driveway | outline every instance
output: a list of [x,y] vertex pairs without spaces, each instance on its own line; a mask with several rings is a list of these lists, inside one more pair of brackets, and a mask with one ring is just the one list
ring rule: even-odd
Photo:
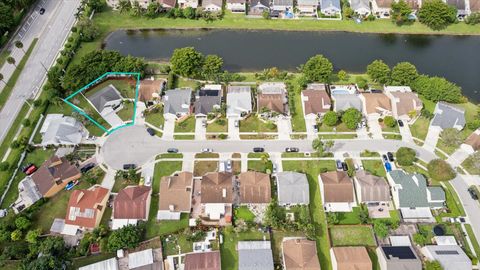
[[307,140],[308,139],[312,140],[318,137],[318,134],[314,132],[314,125],[317,125],[316,118],[310,118],[306,117],[305,120],[307,136]]
[[174,117],[166,116],[165,117],[163,132],[162,138],[166,140],[172,140],[174,139],[175,121],[176,121]]
[[203,117],[198,117],[196,118],[195,129],[195,140],[206,140],[206,128],[204,125],[204,123],[207,119]]
[[278,135],[278,139],[281,140],[291,140],[290,135],[292,131],[290,118],[286,117],[279,117],[279,119],[277,121]]
[[403,127],[401,127],[399,126],[400,133],[402,136],[402,140],[408,142],[415,142],[413,141],[413,137],[412,135],[408,124],[404,124]]
[[108,108],[103,111],[101,116],[102,116],[109,125],[113,128],[115,128],[123,125],[124,123],[122,119],[117,115],[115,111],[114,111],[110,108]]
[[465,159],[469,157],[470,154],[460,147],[447,159],[447,162],[453,166],[456,167],[460,166]]
[[373,139],[383,139],[381,126],[380,125],[378,121],[378,118],[376,118],[370,117],[372,118],[368,118],[367,123],[369,124],[367,124],[369,128],[369,133],[371,133]]
[[235,117],[231,117],[229,118],[228,119],[228,138],[231,140],[240,140],[239,127],[235,127],[235,121],[239,121],[239,119]]
[[437,128],[433,128],[429,127],[429,129],[423,147],[429,151],[433,152],[434,151],[439,138],[440,134],[441,131]]

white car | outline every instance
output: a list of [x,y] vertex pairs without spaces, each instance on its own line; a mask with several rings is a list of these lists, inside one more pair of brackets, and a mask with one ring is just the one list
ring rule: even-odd
[[231,160],[227,160],[226,165],[226,170],[230,172],[232,169],[232,161]]
[[213,149],[208,148],[204,148],[200,151],[203,153],[213,153]]

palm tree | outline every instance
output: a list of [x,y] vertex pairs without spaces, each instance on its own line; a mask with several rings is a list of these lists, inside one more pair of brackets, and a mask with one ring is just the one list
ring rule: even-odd
[[20,49],[25,53],[23,54],[26,54],[25,50],[23,48],[24,45],[23,44],[21,41],[17,40],[16,42],[15,40],[15,46]]
[[7,62],[10,64],[15,65],[13,66],[17,67],[16,64],[16,63],[15,59],[11,56],[10,55],[7,59]]
[[312,148],[318,152],[318,153],[322,154],[324,151],[324,144],[321,139],[317,138],[314,140],[313,140],[312,144]]

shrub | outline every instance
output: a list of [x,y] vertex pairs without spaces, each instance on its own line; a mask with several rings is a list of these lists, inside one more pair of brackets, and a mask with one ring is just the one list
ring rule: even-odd
[[399,165],[404,166],[409,166],[413,165],[413,164],[416,159],[416,153],[414,149],[406,147],[401,147],[397,150],[396,154],[396,158]]
[[342,121],[347,127],[348,128],[353,130],[357,128],[358,123],[360,122],[362,117],[360,112],[357,109],[353,108],[348,108],[343,114],[341,119]]
[[2,161],[4,162],[0,162],[0,171],[5,171],[9,169],[10,165],[8,161]]
[[336,112],[332,111],[328,111],[323,117],[323,123],[324,123],[328,126],[335,126],[338,122],[338,116]]
[[427,166],[428,172],[431,178],[437,181],[448,181],[453,179],[456,175],[456,173],[449,164],[445,161],[441,159],[434,159],[429,162]]
[[396,126],[397,122],[392,116],[386,116],[385,118],[384,116],[383,122],[385,125],[392,128]]

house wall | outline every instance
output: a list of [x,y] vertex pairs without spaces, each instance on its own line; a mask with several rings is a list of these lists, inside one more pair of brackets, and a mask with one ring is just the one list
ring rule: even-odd
[[315,14],[318,6],[314,5],[299,5],[297,7],[300,12],[300,13],[309,14]]
[[401,187],[400,185],[396,185],[391,176],[387,172],[387,179],[389,184],[391,188],[391,192],[393,201],[395,205],[395,209],[399,209],[399,196],[398,191]]
[[45,194],[44,197],[47,198],[51,197],[55,195],[60,191],[64,189],[68,183],[68,182],[77,180],[78,179],[81,177],[81,173],[78,173],[78,174],[74,176],[63,180],[61,184],[59,185],[54,184]]
[[332,266],[332,270],[338,270],[338,266],[336,258],[332,248],[331,247],[330,251]]
[[215,12],[223,10],[222,9],[221,7],[211,4],[204,7],[204,9],[208,11],[211,11]]
[[381,250],[379,246],[376,250],[377,257],[378,259],[378,263],[380,267],[381,270],[387,270],[387,263],[382,251]]
[[100,204],[102,206],[102,210],[98,212],[97,212],[95,224],[95,227],[98,227],[101,221],[103,215],[105,211],[107,202],[110,195],[110,192],[108,192],[103,199]]
[[321,10],[321,14],[322,13],[325,15],[330,16],[334,16],[338,14],[340,14],[340,10],[336,8],[332,7],[328,7],[324,8],[322,6]]
[[241,13],[245,12],[246,8],[246,6],[245,4],[235,3],[227,3],[226,5],[226,9],[230,10],[234,13],[239,12],[237,13]]
[[189,7],[196,8],[198,7],[198,1],[194,0],[181,0],[177,1],[179,7],[181,8],[185,8]]

